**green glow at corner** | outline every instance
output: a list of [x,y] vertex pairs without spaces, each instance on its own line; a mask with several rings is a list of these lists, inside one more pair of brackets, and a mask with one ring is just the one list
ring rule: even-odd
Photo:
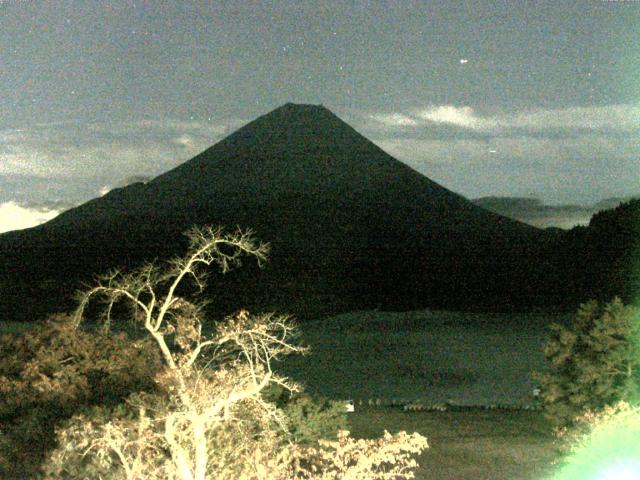
[[631,460],[629,461],[624,461],[616,462],[602,470],[596,477],[597,480],[638,480],[640,477],[640,460]]
[[[640,399],[637,395],[638,387],[629,396],[629,403],[621,403],[607,412],[599,415],[597,420],[592,423],[590,433],[581,438],[579,442],[575,444],[571,455],[564,460],[556,474],[551,480],[640,480]],[[632,348],[636,355],[640,355],[640,309],[636,308],[635,314],[632,319]],[[633,372],[637,381],[638,377],[637,372]]]
[[566,459],[557,473],[552,480],[640,480],[640,406],[628,406],[600,422],[596,424],[591,433],[583,438],[570,457]]

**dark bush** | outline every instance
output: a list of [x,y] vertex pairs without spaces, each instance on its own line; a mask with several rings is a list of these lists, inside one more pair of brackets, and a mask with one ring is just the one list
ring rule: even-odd
[[534,375],[541,383],[541,399],[545,415],[556,428],[572,427],[575,418],[590,410],[595,413],[620,401],[634,400],[638,398],[640,382],[640,312],[634,307],[626,306],[617,298],[604,306],[592,300],[581,306],[570,326],[552,325],[551,337],[544,349],[545,357],[551,365],[551,371]]
[[70,316],[59,315],[23,334],[7,334],[0,337],[0,463],[0,478],[33,478],[37,476],[40,465],[48,451],[55,447],[55,428],[74,414],[93,406],[115,407],[134,391],[151,391],[155,388],[154,377],[161,365],[157,350],[149,341],[132,341],[123,333],[117,334],[103,330],[84,329],[76,326]]
[[297,443],[305,445],[315,444],[319,440],[335,439],[338,431],[348,429],[347,416],[345,402],[332,400],[319,396],[314,396],[304,393],[290,392],[276,386],[272,386],[262,395],[266,400],[274,403],[282,412],[286,420],[286,426],[291,436],[291,440]]

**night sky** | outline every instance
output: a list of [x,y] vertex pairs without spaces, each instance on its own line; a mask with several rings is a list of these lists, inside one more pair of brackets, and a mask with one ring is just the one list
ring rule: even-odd
[[135,180],[152,177],[182,163],[247,122],[287,102],[323,104],[392,155],[441,184],[469,198],[491,195],[536,197],[549,204],[593,204],[605,198],[640,195],[640,0],[550,1],[315,2],[67,1],[0,0],[0,231],[32,225],[68,207]]

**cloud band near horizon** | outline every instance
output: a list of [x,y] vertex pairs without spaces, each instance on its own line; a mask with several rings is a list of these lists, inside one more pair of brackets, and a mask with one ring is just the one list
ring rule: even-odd
[[[592,204],[606,197],[636,195],[640,190],[640,173],[633,175],[633,169],[640,170],[640,104],[612,105],[484,114],[469,106],[435,105],[404,112],[358,114],[353,111],[339,112],[340,116],[389,153],[444,186],[469,198],[491,195],[506,196],[535,196],[550,204],[571,203]],[[147,119],[84,123],[68,121],[0,131],[0,202],[20,204],[59,201],[76,204],[98,196],[134,177],[151,178],[175,167],[212,145],[246,122],[242,119],[211,120]],[[21,177],[20,182],[6,180]]]
[[406,112],[399,112],[380,114],[370,114],[371,118],[387,126],[400,127],[410,127],[427,126],[431,124],[445,124],[475,131],[491,132],[498,135],[509,129],[522,129],[534,131],[553,129],[605,130],[610,131],[616,130],[628,132],[640,130],[640,103],[638,104],[620,104],[600,106],[580,106],[556,109],[535,109],[514,113],[484,115],[478,114],[471,106],[438,105]]

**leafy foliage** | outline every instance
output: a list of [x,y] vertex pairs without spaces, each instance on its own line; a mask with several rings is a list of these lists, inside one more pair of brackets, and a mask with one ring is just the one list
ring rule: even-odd
[[305,393],[291,392],[277,385],[263,391],[263,398],[274,403],[283,413],[287,431],[292,441],[306,445],[317,445],[318,440],[335,439],[339,431],[347,429],[347,417],[345,402],[330,400],[320,396],[312,396]]
[[320,448],[309,448],[304,451],[304,466],[298,474],[298,478],[310,480],[339,480],[347,478],[355,480],[375,480],[413,478],[412,470],[418,466],[412,455],[418,454],[428,447],[427,440],[417,433],[409,435],[404,431],[394,435],[385,431],[381,438],[370,440],[361,439],[357,440],[350,438],[348,431],[339,431],[336,441],[320,440]]
[[94,405],[115,406],[133,392],[155,390],[154,375],[161,369],[160,358],[149,340],[132,342],[123,334],[115,334],[100,330],[85,330],[77,327],[70,316],[59,315],[47,321],[44,325],[21,334],[7,334],[0,337],[0,349],[3,353],[0,364],[0,475],[4,478],[33,477],[46,454],[55,444],[54,428],[80,410]]
[[302,394],[296,397],[284,407],[283,412],[286,419],[286,424],[294,442],[302,444],[313,444],[319,440],[335,439],[338,432],[347,428],[347,421],[345,403],[321,398],[314,398],[309,395]]
[[552,366],[552,372],[535,374],[542,387],[541,395],[543,408],[548,419],[557,427],[571,426],[575,418],[590,410],[596,412],[621,400],[631,400],[639,397],[640,381],[640,311],[630,306],[626,306],[617,298],[603,306],[592,300],[582,305],[578,311],[571,326],[567,327],[557,324],[552,325],[551,337],[544,349],[545,356]]

